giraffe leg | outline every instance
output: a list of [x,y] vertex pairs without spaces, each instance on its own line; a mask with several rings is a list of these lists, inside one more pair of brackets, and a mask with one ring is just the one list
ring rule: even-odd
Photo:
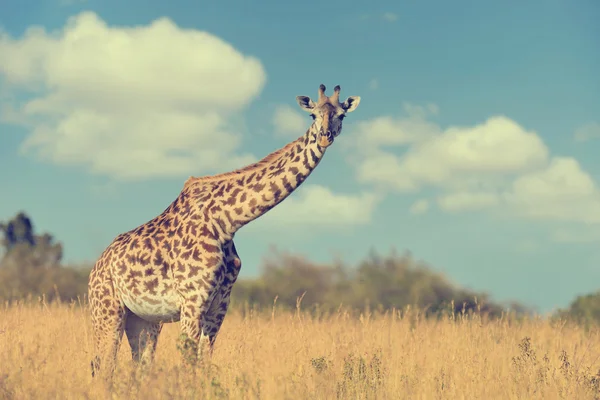
[[182,353],[185,362],[192,364],[204,361],[207,344],[207,340],[202,337],[202,322],[210,304],[210,300],[199,305],[196,303],[188,303],[189,305],[184,304],[182,308],[184,310],[181,316],[180,323],[181,334],[178,348]]
[[131,348],[132,358],[135,363],[141,366],[144,370],[151,365],[153,361],[159,335],[162,329],[162,324],[147,321],[130,312],[127,317],[125,328],[126,335]]
[[201,344],[205,347],[209,356],[212,356],[213,351],[216,338],[223,322],[230,302],[230,290],[224,290],[222,289],[218,296],[214,299],[209,310],[205,315],[202,324]]
[[212,356],[217,335],[222,325],[230,303],[230,296],[233,285],[237,278],[242,263],[232,240],[225,248],[225,278],[202,322],[202,330],[201,341],[205,347],[207,347],[209,356]]
[[97,290],[90,291],[90,304],[92,319],[93,336],[95,348],[95,355],[91,363],[92,371],[92,376],[101,375],[108,380],[112,378],[116,365],[116,358],[118,350],[123,334],[126,318],[126,311],[123,304],[114,296],[114,289],[110,286],[106,286]]

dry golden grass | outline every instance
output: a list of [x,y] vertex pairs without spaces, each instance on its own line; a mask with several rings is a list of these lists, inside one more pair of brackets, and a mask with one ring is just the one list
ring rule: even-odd
[[301,313],[269,312],[244,316],[239,312],[230,311],[221,331],[210,367],[194,371],[183,367],[176,346],[179,324],[167,324],[160,338],[154,367],[145,378],[140,378],[131,366],[128,341],[123,340],[119,355],[119,364],[112,390],[90,377],[90,361],[92,354],[91,328],[86,308],[66,305],[23,304],[0,307],[0,399],[88,399],[173,398],[200,399],[223,398],[256,399],[506,399],[588,399],[600,397],[599,367],[600,347],[598,331],[536,319],[518,322],[514,320],[485,321],[476,315],[470,317],[458,315],[435,321],[422,319],[417,312],[390,313],[371,317],[354,318],[342,313],[314,320]]

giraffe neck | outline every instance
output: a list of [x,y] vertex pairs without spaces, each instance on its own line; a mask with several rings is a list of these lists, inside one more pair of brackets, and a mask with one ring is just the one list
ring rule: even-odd
[[321,161],[326,149],[317,144],[317,133],[313,124],[303,136],[267,156],[260,161],[239,170],[214,176],[188,179],[184,188],[189,189],[190,193],[195,199],[203,217],[208,223],[213,225],[213,229],[219,232],[219,236],[225,241],[233,239],[234,234],[243,226],[263,215],[286,198],[303,183]]

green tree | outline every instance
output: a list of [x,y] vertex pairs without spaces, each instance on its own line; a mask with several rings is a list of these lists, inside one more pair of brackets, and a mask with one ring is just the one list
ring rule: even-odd
[[63,255],[63,248],[61,243],[55,243],[54,239],[51,234],[46,233],[39,235],[35,235],[33,224],[29,216],[21,212],[6,223],[0,223],[0,230],[4,233],[2,242],[3,252],[3,256],[0,265],[5,266],[12,263],[22,263],[26,260],[36,266],[48,268],[60,266]]
[[341,263],[327,264],[315,264],[304,258],[296,255],[274,253],[264,264],[261,276],[255,279],[241,279],[234,285],[232,307],[246,302],[259,307],[270,307],[277,295],[277,304],[284,308],[295,308],[297,298],[303,296],[302,303],[303,309],[310,309],[318,305],[321,311],[332,311],[342,304],[354,310],[362,310],[368,303],[371,307],[385,310],[393,308],[401,309],[409,305],[426,309],[429,315],[433,315],[448,311],[454,302],[454,312],[478,310],[496,316],[509,309],[520,313],[527,312],[526,308],[518,303],[502,304],[491,302],[488,294],[475,292],[454,285],[442,274],[435,271],[429,266],[421,262],[416,262],[410,254],[399,255],[394,252],[385,258],[373,252],[354,269]]
[[29,295],[39,296],[44,295],[49,302],[60,295],[61,299],[73,299],[84,294],[86,290],[86,283],[89,270],[82,268],[74,268],[62,266],[63,248],[61,242],[55,242],[53,236],[47,233],[36,234],[31,218],[25,212],[21,212],[5,223],[0,223],[2,254],[0,258],[0,299],[5,300],[21,299]]
[[600,323],[600,291],[597,292],[577,297],[566,310],[560,310],[557,314],[558,317],[569,319],[585,325],[596,324]]

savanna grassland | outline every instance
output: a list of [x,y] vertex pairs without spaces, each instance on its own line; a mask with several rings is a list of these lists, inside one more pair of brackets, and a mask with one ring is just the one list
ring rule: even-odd
[[506,317],[488,320],[476,312],[470,315],[450,312],[441,318],[425,319],[422,314],[409,308],[382,314],[364,312],[359,316],[352,316],[341,311],[317,317],[301,311],[280,311],[275,308],[261,312],[244,309],[232,310],[226,317],[210,365],[195,369],[184,366],[177,348],[178,323],[166,324],[159,341],[154,368],[143,378],[132,367],[127,340],[123,340],[119,354],[118,369],[111,389],[91,377],[90,370],[92,352],[91,327],[86,305],[40,302],[5,304],[0,310],[0,398],[7,399],[263,399],[587,399],[600,398],[600,345],[599,330],[540,318],[518,319]]

